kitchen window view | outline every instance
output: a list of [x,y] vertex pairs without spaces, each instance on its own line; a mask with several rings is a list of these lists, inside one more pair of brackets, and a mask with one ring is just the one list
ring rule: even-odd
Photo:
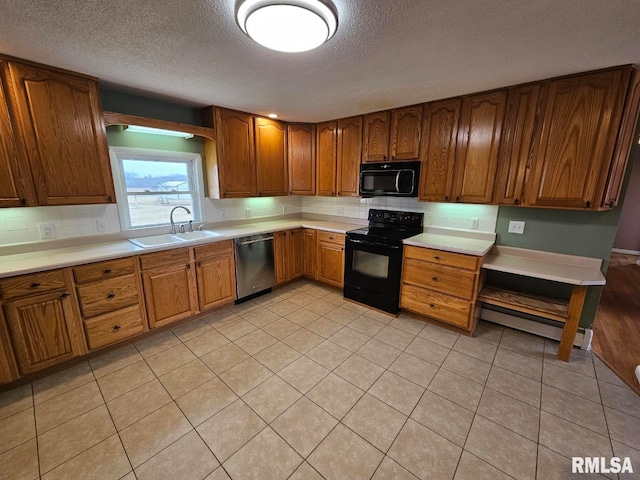
[[173,216],[177,224],[192,220],[196,222],[202,220],[201,207],[200,155],[173,152],[135,151],[124,149],[112,148],[115,158],[112,162],[118,204],[123,229],[133,229],[168,225],[171,210],[177,206],[185,206],[191,211],[191,215],[182,210],[177,210]]

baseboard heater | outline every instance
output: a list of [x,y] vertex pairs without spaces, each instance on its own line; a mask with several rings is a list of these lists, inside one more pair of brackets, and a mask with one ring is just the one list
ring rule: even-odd
[[[560,341],[563,328],[563,323],[535,317],[535,319],[507,313],[498,309],[483,307],[481,311],[480,318],[486,321],[554,340]],[[573,344],[583,350],[591,351],[592,330],[581,327],[579,327]]]

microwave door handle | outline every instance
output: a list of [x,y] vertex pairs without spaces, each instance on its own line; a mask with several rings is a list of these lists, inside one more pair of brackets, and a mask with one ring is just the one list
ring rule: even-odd
[[400,193],[399,186],[399,182],[400,178],[401,170],[398,170],[396,174],[395,185],[396,192],[399,194]]

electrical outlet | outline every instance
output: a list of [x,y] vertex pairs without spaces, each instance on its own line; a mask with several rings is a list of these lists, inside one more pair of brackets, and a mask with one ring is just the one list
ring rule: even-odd
[[509,227],[508,231],[509,233],[522,234],[524,233],[525,226],[525,222],[523,221],[510,221],[509,223]]
[[251,210],[250,208],[246,208],[246,218],[251,218]]
[[40,234],[41,239],[51,239],[56,238],[56,232],[55,225],[52,223],[39,223],[38,226]]
[[97,233],[107,233],[108,231],[108,224],[106,219],[104,218],[99,218],[95,220]]
[[338,207],[337,210],[337,214],[343,216],[344,214],[344,207]]
[[478,229],[479,227],[479,219],[477,218],[472,218],[471,221],[471,229]]
[[286,206],[283,205],[282,208],[282,214],[286,214]]

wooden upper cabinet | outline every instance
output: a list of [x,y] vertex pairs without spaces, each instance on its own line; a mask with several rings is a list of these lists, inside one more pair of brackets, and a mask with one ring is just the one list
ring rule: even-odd
[[0,207],[36,206],[37,201],[28,165],[21,161],[20,151],[10,118],[9,110],[1,73],[4,68],[4,63],[0,61]]
[[505,89],[493,92],[470,96],[463,98],[462,110],[458,132],[452,196],[457,202],[470,203],[491,203],[494,189],[501,135],[507,100],[507,93]]
[[363,117],[359,116],[339,120],[338,124],[337,183],[338,184],[337,193],[340,196],[358,196],[359,192],[359,174],[362,152]]
[[114,202],[115,198],[105,131],[96,80],[86,77],[8,61],[8,86],[11,90],[18,129],[29,162],[38,199],[40,205],[93,204]]
[[502,138],[502,142],[500,151],[494,196],[494,203],[502,205],[522,205],[523,199],[526,173],[531,160],[532,144],[540,94],[540,84],[534,84],[521,87],[517,87],[510,90]]
[[629,78],[630,70],[626,68],[609,70],[554,80],[546,82],[542,105],[543,113],[541,133],[537,136],[534,146],[532,178],[527,187],[527,204],[531,206],[541,206],[563,208],[587,208],[598,207],[601,199],[597,194],[599,180],[608,175],[620,123]]
[[263,196],[280,196],[288,194],[287,150],[286,145],[286,124],[272,119],[255,117],[255,140],[258,195]]
[[338,123],[333,121],[317,124],[316,129],[316,157],[317,179],[317,189],[316,191],[318,196],[336,196],[337,150],[337,139]]
[[391,134],[389,151],[392,161],[397,161],[412,160],[420,158],[420,145],[422,121],[423,109],[422,105],[419,105],[392,110],[391,115]]
[[288,156],[289,178],[289,193],[293,195],[314,195],[316,191],[315,145],[315,126],[312,124],[290,124],[287,126],[288,138]]
[[245,113],[219,108],[215,108],[218,158],[218,168],[220,187],[220,197],[225,198],[253,197],[258,195],[256,179],[256,167],[254,145],[254,125],[252,116]]
[[363,116],[364,130],[362,158],[362,163],[373,162],[386,162],[389,158],[389,139],[391,116],[391,111],[384,111]]
[[421,146],[421,156],[422,160],[420,182],[419,199],[425,201],[444,202],[450,200],[453,177],[453,169],[455,160],[456,142],[461,106],[461,98],[456,98],[448,100],[430,103],[424,105],[423,132]]

